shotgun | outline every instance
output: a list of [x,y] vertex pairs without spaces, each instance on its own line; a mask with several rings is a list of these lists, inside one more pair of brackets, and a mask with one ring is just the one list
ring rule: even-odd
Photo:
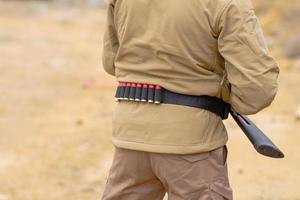
[[243,131],[250,141],[258,153],[262,154],[262,155],[274,158],[283,158],[284,156],[283,152],[259,129],[247,116],[231,111],[230,112],[231,116],[233,117],[236,122]]

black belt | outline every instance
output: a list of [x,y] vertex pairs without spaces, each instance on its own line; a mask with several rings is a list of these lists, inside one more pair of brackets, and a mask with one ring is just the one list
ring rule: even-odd
[[230,105],[222,100],[216,97],[206,96],[205,95],[201,96],[197,96],[181,94],[169,91],[156,85],[147,84],[129,83],[119,83],[116,94],[116,100],[121,101],[119,100],[137,101],[153,103],[158,104],[163,103],[168,104],[172,104],[188,106],[198,108],[204,109],[212,112],[219,116],[223,119],[227,119],[230,109]]

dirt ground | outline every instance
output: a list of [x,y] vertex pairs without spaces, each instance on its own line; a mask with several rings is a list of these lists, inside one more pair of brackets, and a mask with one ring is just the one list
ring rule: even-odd
[[[113,95],[116,83],[113,77],[105,74],[101,67],[101,50],[103,27],[105,19],[105,12],[97,8],[59,7],[39,2],[29,3],[16,2],[12,3],[0,1],[0,200],[89,200],[100,199],[110,165],[113,148],[110,141],[110,118],[114,104]],[[300,200],[299,184],[300,180],[300,145],[300,121],[295,120],[295,111],[300,104],[300,70],[295,68],[283,69],[280,78],[280,87],[278,95],[272,106],[261,113],[251,117],[274,141],[286,153],[286,158],[281,160],[269,159],[256,153],[238,127],[230,120],[226,121],[230,137],[229,146],[229,171],[231,184],[234,189],[234,195],[236,200]]]

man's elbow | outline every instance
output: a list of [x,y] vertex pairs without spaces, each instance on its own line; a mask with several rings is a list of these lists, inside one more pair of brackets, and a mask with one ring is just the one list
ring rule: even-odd
[[244,91],[242,95],[232,95],[231,98],[231,102],[232,110],[241,114],[250,115],[255,114],[267,107],[270,106],[274,99],[277,93],[277,83],[275,83],[271,85],[265,85],[263,88],[255,89],[254,88]]
[[264,109],[270,106],[274,100],[277,93],[277,84],[273,85],[275,86],[266,87],[262,89],[261,95],[257,97],[259,101],[257,101],[256,106],[252,113],[249,114],[255,114]]

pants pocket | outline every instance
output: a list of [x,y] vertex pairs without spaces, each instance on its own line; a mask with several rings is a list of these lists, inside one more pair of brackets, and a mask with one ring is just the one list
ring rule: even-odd
[[210,153],[209,152],[205,152],[203,153],[191,154],[181,155],[180,157],[185,160],[192,163],[203,160],[205,160],[209,157]]
[[225,144],[225,146],[218,148],[212,151],[211,152],[211,159],[220,166],[225,167],[227,163],[227,160],[228,150],[226,146]]
[[233,198],[232,189],[231,189],[229,184],[228,181],[227,181],[223,179],[219,179],[210,184],[209,188],[210,190],[210,200],[232,200]]

